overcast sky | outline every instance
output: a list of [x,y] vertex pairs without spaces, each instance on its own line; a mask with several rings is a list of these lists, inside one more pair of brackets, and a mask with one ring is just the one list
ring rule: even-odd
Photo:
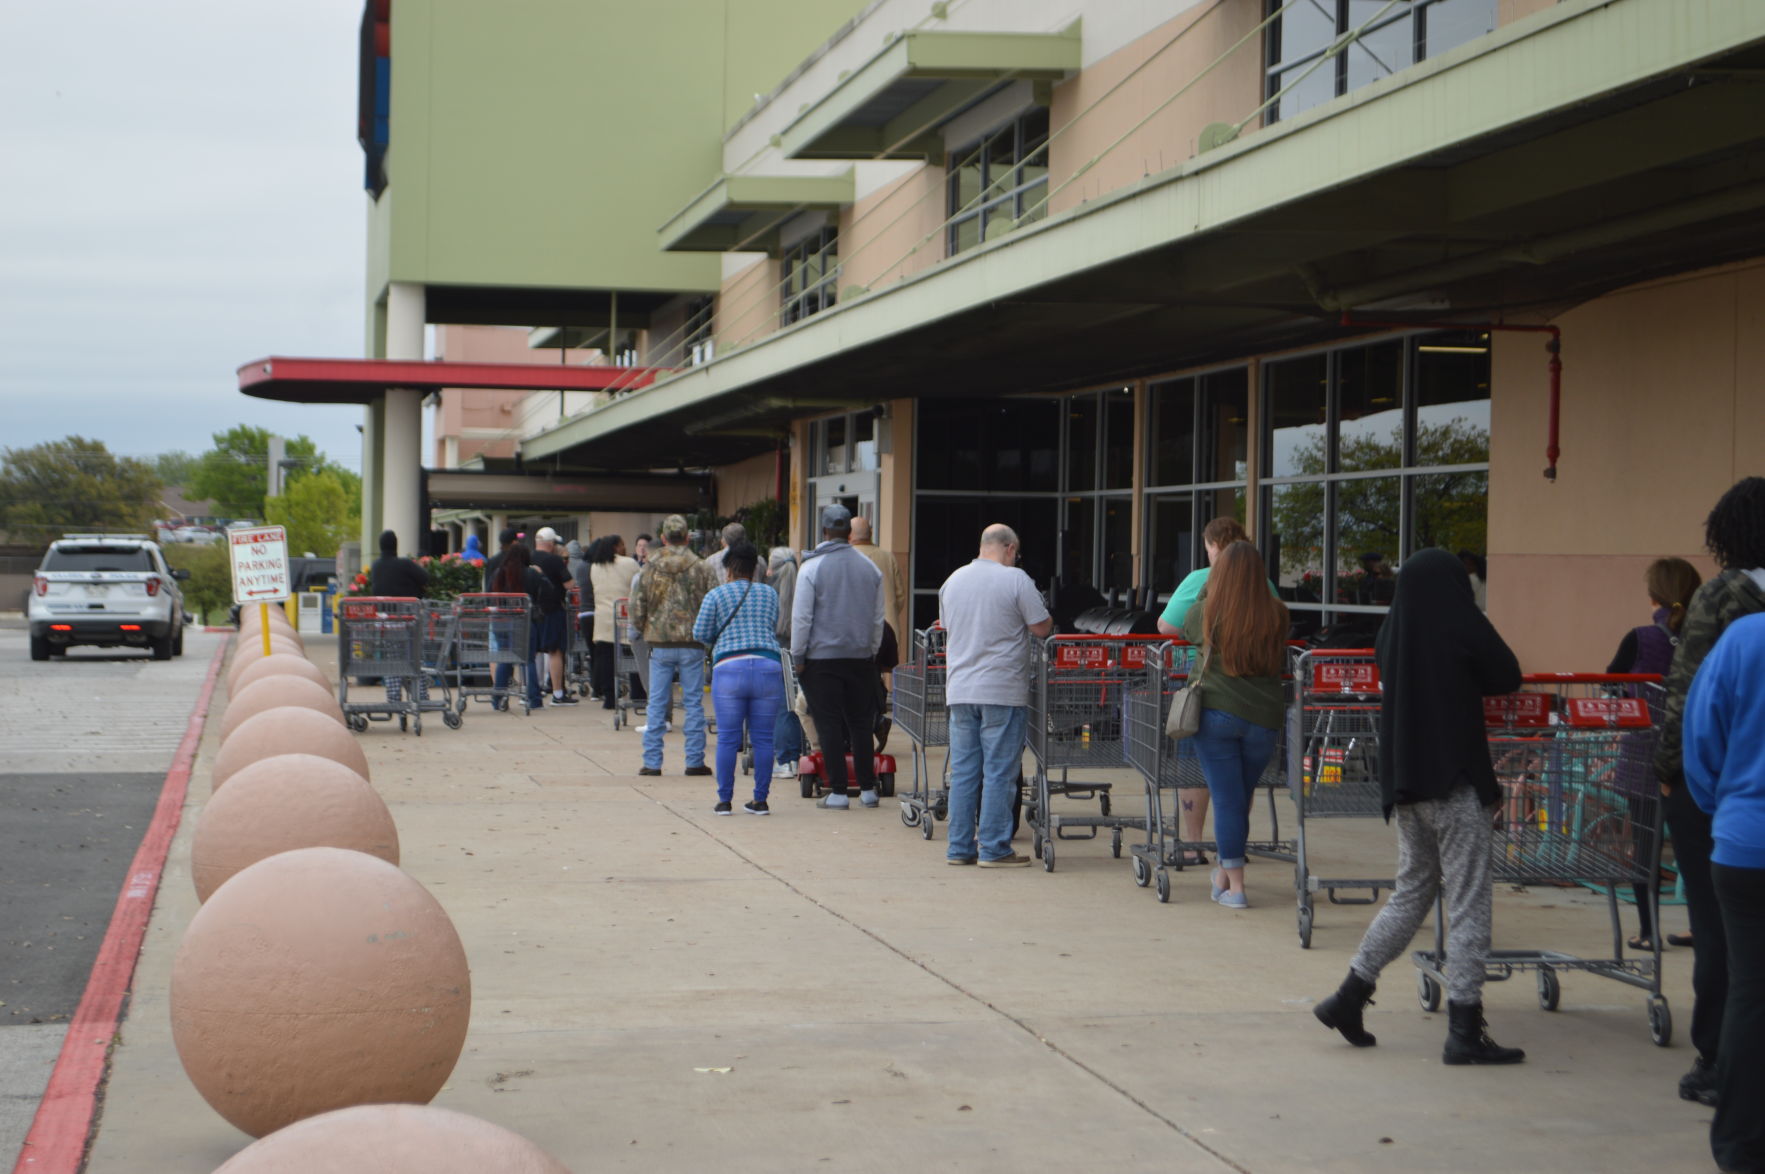
[[361,356],[365,213],[361,152],[355,141],[358,30],[363,0],[0,0],[0,428],[0,447],[21,447],[78,433],[131,456],[207,449],[212,434],[243,422],[313,439],[328,457],[358,469],[360,407],[280,404],[239,394],[235,368],[263,355]]

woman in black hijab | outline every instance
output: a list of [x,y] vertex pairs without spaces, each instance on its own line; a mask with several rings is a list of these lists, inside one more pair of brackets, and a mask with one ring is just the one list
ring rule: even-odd
[[1380,763],[1384,811],[1388,821],[1396,811],[1399,836],[1399,868],[1394,890],[1368,930],[1340,988],[1314,1008],[1317,1018],[1358,1047],[1374,1046],[1375,1037],[1363,1029],[1363,1014],[1381,970],[1407,950],[1443,888],[1448,922],[1447,979],[1451,1030],[1442,1056],[1446,1064],[1509,1064],[1524,1060],[1524,1051],[1498,1046],[1488,1037],[1480,1003],[1490,939],[1492,899],[1490,864],[1493,813],[1500,799],[1487,741],[1481,698],[1517,691],[1522,681],[1517,659],[1476,605],[1469,576],[1459,559],[1444,549],[1428,549],[1411,556],[1398,575],[1392,607],[1376,641],[1382,683]]

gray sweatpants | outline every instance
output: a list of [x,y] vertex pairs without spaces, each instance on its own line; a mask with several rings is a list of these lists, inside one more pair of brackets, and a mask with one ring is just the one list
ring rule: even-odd
[[1383,968],[1407,951],[1444,888],[1447,929],[1446,975],[1449,1001],[1464,1004],[1479,1003],[1491,938],[1492,912],[1491,858],[1492,818],[1470,786],[1459,786],[1444,799],[1398,806],[1399,864],[1394,890],[1369,928],[1350,966],[1367,981],[1376,981]]

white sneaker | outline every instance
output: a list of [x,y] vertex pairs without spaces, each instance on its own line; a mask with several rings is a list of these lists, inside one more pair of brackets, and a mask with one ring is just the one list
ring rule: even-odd
[[829,794],[818,801],[817,806],[823,809],[832,809],[845,810],[849,808],[849,798],[843,791]]
[[867,808],[876,808],[879,804],[879,796],[877,790],[865,790],[860,792],[860,801],[863,806]]
[[794,762],[787,762],[783,763],[775,764],[773,775],[776,778],[790,779],[796,777],[796,768]]
[[[647,724],[636,727],[636,732],[641,734],[647,732],[649,725]],[[671,732],[672,727],[670,723],[664,723],[663,733]]]

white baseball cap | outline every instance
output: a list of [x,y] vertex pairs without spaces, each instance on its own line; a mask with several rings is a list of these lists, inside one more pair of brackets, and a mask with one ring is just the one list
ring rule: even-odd
[[540,529],[535,536],[536,541],[543,542],[555,543],[559,541],[559,534],[552,528],[548,526]]

